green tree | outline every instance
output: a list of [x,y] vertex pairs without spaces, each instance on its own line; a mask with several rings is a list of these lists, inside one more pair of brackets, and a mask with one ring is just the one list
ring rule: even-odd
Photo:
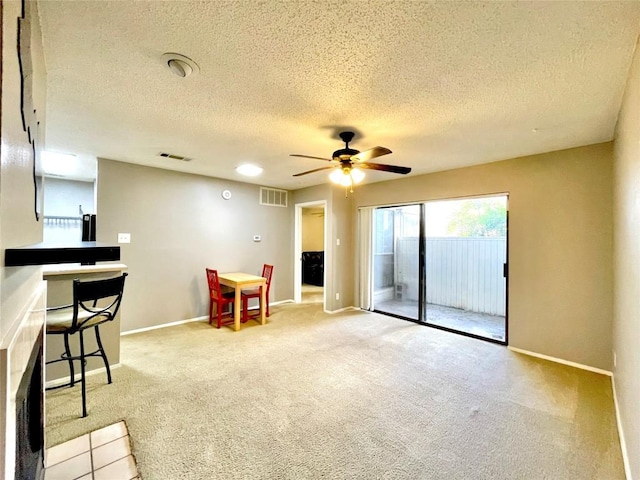
[[464,201],[461,205],[453,214],[447,228],[448,233],[460,237],[502,237],[506,236],[506,206],[504,202],[497,200],[475,199]]

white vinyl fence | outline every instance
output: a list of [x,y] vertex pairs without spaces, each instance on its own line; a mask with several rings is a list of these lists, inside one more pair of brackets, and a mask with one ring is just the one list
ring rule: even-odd
[[[489,237],[450,238],[446,237],[429,237],[426,242],[426,287],[427,303],[453,307],[476,312],[505,316],[506,280],[503,276],[503,265],[506,261],[506,239]],[[395,257],[394,290],[397,299],[400,295],[403,300],[418,301],[418,239],[414,237],[405,237],[397,239]]]

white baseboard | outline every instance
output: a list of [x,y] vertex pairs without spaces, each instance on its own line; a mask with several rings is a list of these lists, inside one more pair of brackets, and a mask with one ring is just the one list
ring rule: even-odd
[[202,316],[193,318],[190,319],[177,321],[148,327],[122,332],[120,335],[123,336],[140,333],[157,329],[165,328],[179,325],[193,322],[202,321],[208,321],[208,316]]
[[625,438],[624,431],[621,420],[617,395],[615,383],[615,376],[612,376],[612,386],[616,418],[620,444],[621,448],[626,479],[628,480],[632,480],[631,468],[628,456],[628,452]]
[[292,299],[285,299],[287,300],[283,300],[274,302],[270,302],[269,305],[271,306],[283,304],[290,303],[294,303],[296,302]]
[[[201,316],[194,318],[172,322],[161,324],[143,328],[121,332],[120,336],[123,336],[145,332],[157,329],[165,328],[179,325],[193,322],[204,321],[208,321],[208,316]],[[291,298],[286,300],[278,301],[269,303],[269,307],[286,303],[295,303]],[[249,310],[259,309],[259,306],[249,307]]]
[[330,314],[334,314],[343,312],[348,311],[361,310],[359,307],[349,306],[350,307],[346,307],[334,310],[326,310],[325,308],[324,312]]
[[[69,378],[67,377],[62,378],[46,382],[44,387],[49,388],[59,386],[69,382]],[[96,369],[85,372],[86,377],[102,373],[106,373],[106,367],[101,367]],[[75,382],[80,382],[81,378],[81,373],[74,374]],[[120,363],[114,365],[110,365],[110,370],[114,371],[112,370],[122,367]]]
[[517,353],[531,356],[558,363],[581,369],[608,376],[612,376],[612,372],[582,364],[538,353],[521,349],[516,347],[508,346],[508,349]]

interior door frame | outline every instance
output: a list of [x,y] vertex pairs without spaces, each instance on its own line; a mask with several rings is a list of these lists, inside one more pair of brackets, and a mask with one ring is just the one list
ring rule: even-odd
[[326,309],[327,293],[327,270],[326,266],[327,258],[327,200],[319,200],[309,202],[295,203],[294,222],[294,257],[293,261],[294,265],[294,303],[301,303],[302,299],[302,268],[301,264],[302,246],[302,212],[303,208],[318,207],[322,207],[324,211],[323,232],[324,263],[323,274],[323,309]]

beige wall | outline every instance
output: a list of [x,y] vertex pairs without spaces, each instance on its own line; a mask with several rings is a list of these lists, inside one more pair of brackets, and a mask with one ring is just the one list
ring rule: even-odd
[[[23,130],[20,107],[20,76],[16,44],[17,32],[17,20],[21,13],[21,3],[17,1],[3,1],[0,9],[2,25],[2,65],[0,69],[1,84],[0,157],[0,247],[2,251],[0,267],[0,343],[4,344],[26,312],[42,284],[41,267],[4,267],[4,249],[36,243],[42,241],[42,223],[36,221],[34,214],[34,190],[32,172],[33,164],[32,152],[27,133]],[[46,74],[44,66],[38,17],[33,3],[32,39],[33,76],[26,80],[33,83],[33,105],[37,110],[37,118],[41,123],[36,137],[39,143],[43,142]],[[4,375],[4,366],[0,370],[0,444],[0,478],[5,478],[5,465],[9,468],[10,462],[5,462],[5,445],[10,445],[15,441],[11,438],[5,438],[7,427],[7,416],[6,407],[12,403],[7,400],[6,379]],[[13,478],[11,471],[6,478]]]
[[[122,330],[127,331],[206,315],[208,310],[208,292],[204,268],[215,268],[221,272],[238,271],[260,274],[264,263],[274,264],[274,270],[270,298],[271,302],[289,299],[293,296],[293,279],[292,259],[293,241],[291,208],[259,206],[259,186],[99,159],[97,194],[97,240],[105,242],[116,243],[118,233],[131,233],[131,244],[121,244],[121,261],[128,266],[129,273],[122,306]],[[220,194],[226,188],[232,192],[231,200],[224,200]],[[253,242],[253,235],[261,235],[262,242]]]
[[[334,293],[331,297],[334,303],[332,309],[334,310],[355,305],[354,293],[355,271],[354,243],[355,223],[356,216],[353,211],[354,193],[345,198],[345,188],[332,185],[331,215],[329,223],[334,241],[329,244],[333,250],[331,275],[327,277],[332,284]],[[335,300],[335,292],[340,293],[340,300]]]
[[[302,213],[302,251],[324,251],[324,210],[321,208],[303,208]],[[318,214],[321,210],[322,215]]]
[[[22,246],[42,241],[42,222],[36,222],[34,212],[33,159],[31,147],[22,125],[20,105],[20,75],[16,50],[17,26],[17,19],[21,11],[21,4],[17,1],[3,2],[2,55],[2,108],[1,131],[2,139],[0,173],[0,247],[3,252],[7,248]],[[0,269],[0,339],[4,337],[11,325],[19,319],[23,310],[42,280],[40,267],[18,267],[4,268],[4,260]],[[46,89],[46,75],[44,68],[37,12],[33,14],[35,19],[32,23],[32,49],[34,74],[33,79],[34,106],[38,111],[38,118],[41,122],[38,138],[40,143],[44,134],[44,93]]]
[[640,479],[640,306],[639,302],[640,282],[640,48],[637,47],[629,76],[620,116],[618,121],[614,151],[614,294],[613,349],[617,359],[614,378],[621,422],[629,461],[627,466],[634,479]]
[[354,207],[411,202],[504,192],[509,193],[509,344],[515,347],[607,370],[612,368],[611,340],[612,290],[612,143],[602,144],[443,172],[360,186],[353,196]]

